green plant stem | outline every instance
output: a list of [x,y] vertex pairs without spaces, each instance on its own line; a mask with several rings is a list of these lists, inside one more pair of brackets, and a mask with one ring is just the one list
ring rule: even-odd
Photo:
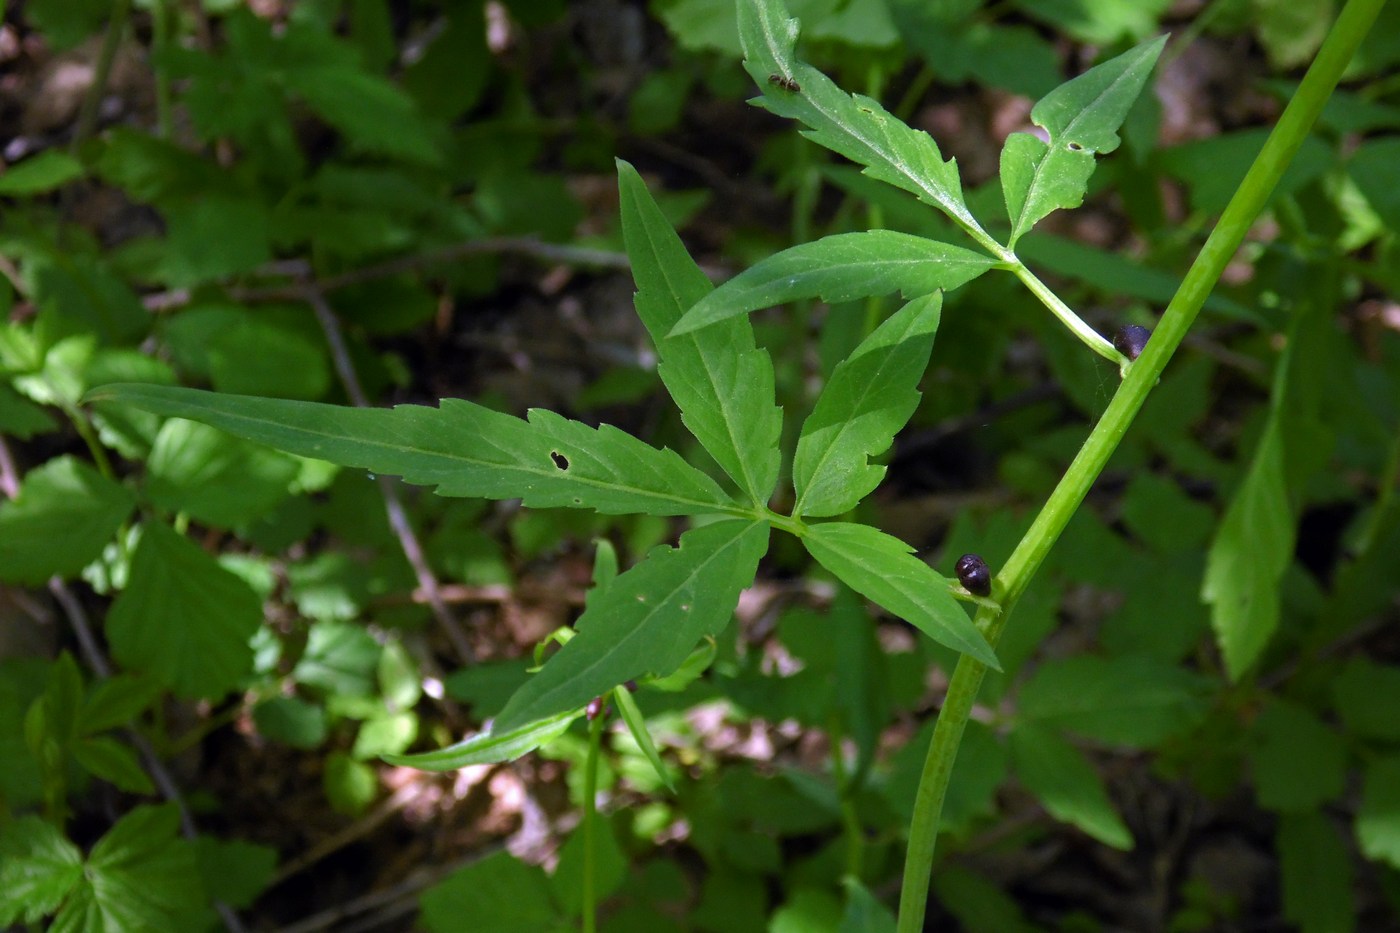
[[[162,64],[155,72],[156,102],[158,138],[170,140],[173,130],[171,81],[163,59]],[[152,11],[153,35],[153,46],[160,55],[164,56],[169,47],[173,14],[171,7],[172,0],[157,0]]]
[[582,829],[584,844],[584,853],[582,887],[582,928],[585,933],[597,933],[596,903],[596,805],[597,779],[602,730],[605,718],[601,709],[599,714],[589,724],[589,743],[584,774]]
[[843,736],[839,717],[833,713],[828,719],[828,732],[831,750],[833,776],[838,790],[843,827],[847,840],[846,875],[859,880],[863,871],[864,833],[855,805],[854,796],[858,788],[857,783],[847,770],[841,746]]
[[1013,251],[999,242],[975,223],[970,224],[950,214],[950,218],[962,228],[965,233],[1000,261],[1010,271],[1079,339],[1097,353],[1117,365],[1125,372],[1129,362],[1127,358],[1116,350],[1111,343],[1086,323],[1061,299],[1032,272]]
[[[1001,602],[1002,612],[981,607],[975,621],[994,649],[1014,606],[1116,448],[1227,265],[1306,136],[1385,0],[1348,0],[1299,87],[1178,289],[1139,359],[1128,367],[1125,379],[1068,470],[994,582],[992,597]],[[917,933],[922,930],[941,808],[960,741],[987,668],[965,655],[958,662],[932,738],[916,798],[903,880],[898,925],[899,933]]]
[[1008,253],[1012,272],[1067,328],[1087,346],[1125,371],[1130,361],[1107,340],[1084,321],[1057,295],[1036,276],[1016,257]]
[[126,28],[131,6],[131,0],[115,0],[108,25],[94,70],[93,80],[82,101],[73,138],[70,145],[70,151],[75,152],[90,135],[95,127],[99,106],[105,91],[115,57]]

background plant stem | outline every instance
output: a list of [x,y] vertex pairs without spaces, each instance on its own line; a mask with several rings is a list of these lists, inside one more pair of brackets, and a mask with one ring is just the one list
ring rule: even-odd
[[[1002,611],[981,607],[975,620],[994,649],[1014,606],[1116,448],[1227,265],[1297,151],[1383,5],[1385,0],[1348,0],[1299,87],[1176,292],[1140,358],[1129,367],[1122,385],[1034,522],[998,575],[992,595],[1002,603]],[[898,925],[899,933],[917,933],[922,930],[941,808],[960,741],[986,670],[986,666],[964,655],[959,660],[935,729],[917,793],[902,887]]]
[[584,842],[584,854],[582,888],[582,928],[585,933],[595,933],[597,928],[596,905],[596,792],[602,728],[605,720],[604,708],[589,724],[589,743],[584,775],[582,830]]

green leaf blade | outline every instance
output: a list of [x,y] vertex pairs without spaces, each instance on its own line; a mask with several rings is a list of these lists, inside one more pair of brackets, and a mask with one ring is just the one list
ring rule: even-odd
[[1353,893],[1352,858],[1349,845],[1320,811],[1285,815],[1280,818],[1276,844],[1280,862],[1284,916],[1305,933],[1348,933],[1355,929],[1358,914]]
[[819,563],[853,589],[919,629],[941,644],[967,654],[996,670],[1001,669],[994,652],[949,591],[949,581],[913,555],[913,547],[870,526],[844,522],[830,522],[809,527],[801,541]]
[[792,468],[797,497],[792,514],[809,517],[833,516],[850,510],[877,486],[885,474],[885,466],[868,463],[868,458],[885,451],[916,409],[921,396],[916,388],[929,360],[940,317],[942,295],[934,294],[908,303],[873,331],[847,359],[838,364],[801,431]]
[[496,728],[506,731],[581,705],[626,681],[649,675],[667,676],[682,664],[701,637],[718,633],[729,622],[741,590],[752,583],[759,559],[767,549],[768,525],[759,521],[725,520],[691,530],[682,536],[678,549],[664,546],[652,549],[642,561],[613,580],[599,597],[591,598],[577,624],[577,634],[514,695],[496,720]]
[[1011,245],[1053,210],[1077,207],[1083,200],[1096,155],[1112,153],[1121,143],[1117,132],[1146,83],[1167,39],[1163,35],[1097,66],[1050,92],[1032,108],[1031,119],[1048,133],[1048,143],[1032,135],[1019,132],[1008,137],[1000,161],[1004,196],[1012,224]]
[[663,762],[647,727],[645,718],[627,686],[623,685],[613,690],[614,702],[630,734],[667,790],[674,794],[676,789],[671,777]]
[[1012,757],[1017,774],[1030,792],[1038,799],[1052,817],[1075,826],[1104,844],[1122,850],[1133,848],[1132,834],[1114,807],[1099,775],[1085,757],[1069,743],[1049,730],[1037,726],[1023,725],[1015,729],[1011,736]]
[[1392,754],[1369,762],[1364,769],[1361,803],[1355,816],[1355,833],[1362,853],[1369,859],[1386,862],[1393,868],[1400,868],[1400,755]]
[[1098,742],[1137,748],[1150,748],[1193,727],[1205,714],[1207,681],[1202,677],[1145,656],[1128,656],[1110,659],[1085,655],[1044,663],[1020,689],[1018,704],[1022,719],[1069,731]]
[[99,556],[130,513],[136,501],[130,492],[81,461],[66,455],[52,460],[26,474],[15,499],[0,505],[0,580],[37,586],[53,576],[72,577]]
[[1209,548],[1201,595],[1211,606],[1211,621],[1231,680],[1237,680],[1255,663],[1277,628],[1280,621],[1279,584],[1292,556],[1295,530],[1287,490],[1282,433],[1273,426],[1262,439],[1245,480],[1233,498]]
[[[799,120],[809,128],[803,135],[863,166],[865,173],[911,193],[944,211],[965,229],[982,231],[965,204],[955,160],[944,160],[930,135],[909,127],[870,98],[845,93],[824,74],[796,59],[797,21],[788,17],[778,0],[743,0],[738,7],[739,33],[746,57],[743,65],[764,93],[762,106],[780,116]],[[796,89],[769,80],[774,75],[796,85]]]
[[499,732],[494,728],[444,748],[428,752],[415,754],[385,754],[380,757],[389,764],[410,767],[425,771],[441,771],[454,770],[474,765],[495,763],[514,760],[563,734],[572,722],[582,714],[582,709],[572,709],[506,732]]
[[775,405],[774,370],[768,353],[756,347],[752,327],[746,319],[736,318],[703,333],[669,335],[682,315],[713,290],[711,284],[691,258],[636,172],[627,162],[617,162],[624,238],[638,290],[635,299],[637,312],[650,333],[661,361],[657,371],[680,411],[686,427],[755,504],[767,503],[778,480],[781,409]]
[[83,876],[82,853],[57,828],[36,816],[23,816],[0,828],[0,926],[8,927],[18,921],[34,925],[58,907]]
[[85,868],[82,886],[62,907],[51,929],[81,931],[104,929],[171,931],[190,929],[204,904],[203,888],[191,845],[176,837],[180,818],[173,804],[138,807],[123,817],[93,847]]
[[523,500],[526,506],[590,508],[606,513],[693,514],[733,511],[734,504],[713,481],[668,449],[656,449],[608,425],[596,429],[541,410],[532,410],[528,422],[460,399],[443,399],[440,408],[406,405],[390,409],[360,409],[289,400],[218,394],[189,389],[118,383],[93,390],[89,402],[120,402],[162,415],[187,418],[289,453],[402,477],[409,483],[436,486],[439,495]]
[[125,666],[145,672],[183,697],[219,698],[252,669],[253,655],[249,642],[263,620],[261,599],[244,581],[222,567],[208,553],[159,522],[147,522],[133,557],[128,584],[112,605],[106,625],[114,656]]
[[994,267],[998,261],[980,253],[921,237],[887,230],[872,230],[834,235],[786,249],[750,267],[699,301],[682,319],[672,334],[685,334],[737,315],[797,299],[818,297],[832,304],[898,292],[909,299],[959,287]]

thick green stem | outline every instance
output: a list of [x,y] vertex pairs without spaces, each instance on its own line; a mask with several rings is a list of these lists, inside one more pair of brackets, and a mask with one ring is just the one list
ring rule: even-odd
[[[1109,459],[1302,142],[1385,0],[1349,0],[1297,91],[1216,225],[1169,305],[1140,358],[1128,367],[1124,382],[1038,516],[997,577],[992,595],[1004,606],[1001,613],[982,607],[976,621],[994,648],[1012,609]],[[917,933],[922,930],[941,808],[959,744],[987,667],[965,655],[958,663],[936,726],[918,790],[901,895],[898,933]]]

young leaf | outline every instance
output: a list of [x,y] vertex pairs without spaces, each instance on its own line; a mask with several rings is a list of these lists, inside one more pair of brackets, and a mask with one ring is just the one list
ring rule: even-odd
[[630,733],[662,782],[671,793],[675,794],[675,787],[646,726],[645,718],[628,688],[624,685],[613,689],[614,701]]
[[1077,207],[1082,200],[1095,165],[1095,154],[1113,152],[1121,142],[1116,132],[1140,93],[1166,41],[1165,35],[1101,64],[1050,92],[1035,105],[1030,118],[1049,133],[1049,143],[1029,133],[1013,133],[1005,142],[1000,162],[1003,193],[1013,228],[1008,245],[1014,248],[1017,239],[1055,209]]
[[778,479],[781,411],[774,403],[774,372],[768,352],[756,348],[749,320],[736,319],[702,333],[668,336],[683,314],[713,290],[711,284],[688,254],[633,167],[619,160],[618,169],[624,239],[637,287],[635,306],[656,347],[661,361],[657,371],[679,409],[688,429],[755,504],[765,504],[771,495]]
[[793,464],[793,475],[797,496],[792,514],[805,517],[837,515],[851,509],[879,484],[887,468],[866,462],[869,457],[884,452],[915,410],[921,397],[916,387],[926,367],[940,318],[941,295],[935,294],[912,301],[884,322],[835,368],[802,429]]
[[582,714],[582,708],[575,708],[506,732],[494,728],[442,749],[418,754],[385,754],[380,757],[389,764],[410,767],[426,771],[444,771],[458,769],[472,765],[494,763],[514,760],[563,734],[572,722]]
[[89,392],[88,402],[122,402],[155,413],[198,421],[250,440],[302,456],[399,476],[411,483],[436,486],[440,495],[524,500],[525,506],[592,508],[606,513],[689,514],[735,511],[735,505],[712,480],[668,449],[656,449],[609,425],[595,429],[541,409],[531,410],[528,422],[460,399],[444,399],[440,408],[406,405],[390,409],[357,409],[316,403],[211,393],[191,389],[115,383]]
[[910,128],[870,98],[845,93],[820,71],[795,59],[798,22],[788,17],[780,0],[741,0],[738,7],[739,34],[746,55],[744,66],[765,94],[760,105],[780,116],[797,119],[808,126],[805,136],[865,167],[865,173],[911,193],[946,213],[965,229],[982,231],[964,202],[955,161],[944,161],[934,141],[926,133]]
[[983,254],[910,234],[878,229],[830,236],[784,250],[763,260],[739,274],[698,302],[671,332],[682,335],[731,316],[801,298],[819,297],[831,304],[898,292],[907,298],[927,295],[940,289],[953,289],[975,278],[995,265],[997,261]]
[[729,621],[741,590],[752,583],[758,561],[767,548],[768,526],[765,522],[728,520],[696,528],[683,535],[678,548],[663,546],[652,549],[642,561],[613,580],[599,599],[591,599],[576,625],[578,634],[523,685],[496,719],[495,728],[507,731],[578,706],[624,682],[650,674],[666,676],[683,663],[700,638],[718,633]]
[[843,522],[832,522],[811,526],[801,540],[815,559],[852,589],[875,602],[893,614],[909,622],[939,643],[969,655],[997,670],[1001,669],[993,651],[949,591],[949,582],[913,555],[913,547],[870,526]]
[[1019,726],[1011,733],[1011,747],[1015,770],[1026,787],[1040,802],[1052,817],[1071,824],[1108,846],[1123,850],[1131,849],[1133,845],[1131,833],[1113,806],[1098,774],[1082,754],[1066,741],[1047,729],[1026,724]]

